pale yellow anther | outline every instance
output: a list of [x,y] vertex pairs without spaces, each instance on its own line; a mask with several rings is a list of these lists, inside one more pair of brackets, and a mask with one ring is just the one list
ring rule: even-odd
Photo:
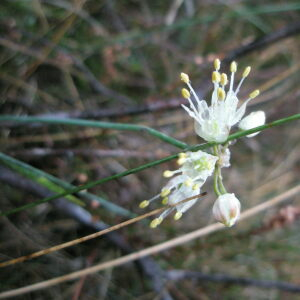
[[158,217],[160,218],[156,218],[151,221],[150,226],[151,228],[155,228],[162,222],[162,218]]
[[160,196],[163,198],[170,194],[171,190],[169,189],[162,189]]
[[220,82],[222,86],[224,86],[228,83],[228,79],[226,74],[224,73],[221,74],[221,78]]
[[226,94],[224,90],[225,89],[219,88],[218,87],[217,94],[219,100],[224,100],[226,96]]
[[168,203],[168,199],[169,201],[168,197],[166,197],[162,199],[162,203],[163,205],[167,205]]
[[166,178],[168,178],[172,177],[174,173],[172,171],[168,170],[167,170],[163,172],[163,176]]
[[219,59],[215,59],[214,62],[214,68],[218,71],[220,69],[220,65],[221,63]]
[[183,214],[180,212],[176,212],[176,214],[174,216],[174,220],[179,220],[182,216]]
[[184,87],[181,91],[182,95],[185,99],[189,99],[190,97],[191,96],[189,91],[185,88]]
[[184,183],[185,185],[189,187],[192,186],[193,181],[189,178],[190,179],[185,180]]
[[200,188],[200,184],[194,184],[192,188],[194,190],[196,190]]
[[189,76],[185,73],[182,72],[181,75],[181,80],[187,84],[188,82],[189,84]]
[[183,152],[184,153],[180,153],[178,154],[179,158],[187,158],[187,154]]
[[249,94],[249,97],[252,99],[256,97],[260,94],[260,91],[259,90],[255,90]]
[[180,165],[184,164],[186,160],[186,158],[182,157],[183,158],[179,158],[177,161],[177,164]]
[[251,67],[249,66],[247,66],[244,71],[242,75],[242,77],[247,77],[249,74],[251,70]]
[[140,209],[141,208],[145,208],[149,205],[149,201],[147,200],[145,200],[143,201],[139,204]]
[[237,65],[235,61],[233,61],[230,66],[230,70],[233,74],[234,73],[237,71]]
[[214,71],[212,74],[212,82],[215,83],[219,83],[221,79],[221,76],[219,72],[218,71]]

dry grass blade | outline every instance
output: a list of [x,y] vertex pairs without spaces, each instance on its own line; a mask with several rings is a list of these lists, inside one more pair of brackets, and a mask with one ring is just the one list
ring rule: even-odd
[[168,208],[177,206],[179,204],[184,203],[189,201],[206,195],[206,191],[202,193],[192,197],[187,198],[177,203],[153,210],[147,213],[137,217],[131,219],[110,227],[101,231],[88,235],[84,237],[80,238],[49,248],[39,251],[7,261],[0,263],[0,268],[18,263],[23,262],[27,260],[41,256],[75,245],[106,234],[124,227],[137,222],[148,217],[155,215],[162,212]]
[[[223,225],[215,223],[181,236],[148,248],[103,263],[78,271],[62,276],[20,288],[1,293],[0,294],[0,299],[11,297],[50,287],[60,283],[76,279],[86,275],[95,273],[105,269],[116,267],[143,257],[157,253],[188,242],[197,238],[202,237],[219,230],[224,229]],[[240,221],[247,219],[254,215],[291,198],[300,192],[300,184],[289,190],[265,202],[247,210],[241,214]]]

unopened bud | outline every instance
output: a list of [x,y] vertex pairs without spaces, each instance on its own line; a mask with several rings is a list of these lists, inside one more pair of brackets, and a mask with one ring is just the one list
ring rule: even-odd
[[214,204],[213,209],[213,215],[216,220],[221,223],[228,227],[230,227],[234,225],[238,219],[240,215],[240,203],[238,199],[236,198],[234,194],[231,194],[227,193],[218,197],[218,198]]
[[[266,116],[265,118],[265,113],[262,111],[257,111],[249,114],[249,115],[242,119],[238,125],[239,128],[243,130],[248,130],[265,124]],[[248,138],[256,136],[259,132],[257,132],[247,135]]]

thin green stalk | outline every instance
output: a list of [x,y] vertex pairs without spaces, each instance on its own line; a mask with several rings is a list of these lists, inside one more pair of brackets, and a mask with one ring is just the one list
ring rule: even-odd
[[[95,181],[91,182],[87,184],[53,196],[42,199],[34,203],[25,205],[6,212],[0,213],[0,216],[4,216],[12,214],[26,209],[37,205],[41,203],[47,202],[61,197],[64,197],[70,194],[76,193],[85,189],[88,189],[97,185],[132,174],[136,173],[151,167],[164,163],[173,159],[178,158],[178,153],[164,158],[140,166],[108,177]],[[227,140],[223,144],[227,143],[229,141],[243,137],[252,133],[264,130],[273,127],[277,126],[296,120],[300,119],[300,114],[296,114],[291,116],[277,120],[273,122],[248,130],[240,131],[229,136]],[[193,146],[186,148],[185,151],[194,151],[203,150],[211,147],[217,144],[212,142]]]
[[[44,186],[50,190],[57,193],[76,188],[75,186],[43,171],[33,167],[23,162],[13,158],[0,152],[0,163],[14,170],[20,174]],[[98,201],[102,206],[116,214],[128,217],[133,217],[136,215],[129,211],[103,198],[87,192],[80,192],[80,197],[90,200],[94,201]],[[76,197],[72,196],[66,196],[67,199],[80,205],[85,204]],[[31,202],[30,205],[31,205],[37,202]],[[80,201],[80,203],[77,202]]]
[[142,125],[131,124],[121,123],[116,123],[96,121],[80,119],[62,118],[40,117],[15,116],[10,115],[4,115],[0,117],[0,122],[9,122],[11,121],[19,123],[43,123],[52,124],[67,125],[76,126],[93,127],[107,129],[123,130],[132,131],[137,131],[146,132],[153,136],[158,138],[165,142],[175,146],[181,149],[185,149],[188,145],[187,144],[169,136],[152,128]]

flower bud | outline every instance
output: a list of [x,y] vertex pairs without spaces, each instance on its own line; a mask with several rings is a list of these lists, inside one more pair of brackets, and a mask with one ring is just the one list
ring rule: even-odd
[[228,227],[230,227],[234,225],[238,219],[240,214],[240,203],[233,193],[231,194],[227,193],[218,197],[218,198],[214,204],[213,209],[213,215],[216,220],[221,223]]
[[[240,121],[238,127],[243,130],[248,130],[265,124],[265,118],[266,120],[265,113],[262,111],[257,111],[251,113]],[[246,136],[249,138],[255,136],[260,132],[256,132],[248,135]]]

